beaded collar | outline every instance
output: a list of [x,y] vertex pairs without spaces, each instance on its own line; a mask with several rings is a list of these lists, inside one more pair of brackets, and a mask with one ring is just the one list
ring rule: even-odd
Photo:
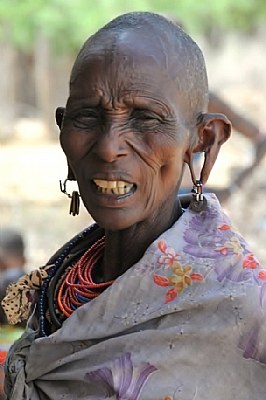
[[114,282],[113,280],[105,282],[96,282],[95,277],[95,269],[98,265],[98,261],[102,259],[105,246],[105,237],[102,237],[92,245],[78,261],[71,266],[59,284],[56,295],[57,302],[59,311],[67,318],[80,306],[99,296],[102,292]]
[[[97,224],[93,224],[77,235],[63,247],[61,251],[54,256],[49,262],[53,262],[53,266],[49,270],[48,275],[41,286],[40,293],[38,300],[38,309],[39,331],[39,337],[44,337],[50,334],[49,329],[50,324],[47,318],[46,314],[49,308],[50,318],[57,328],[61,327],[61,322],[59,322],[55,315],[55,309],[54,298],[53,296],[56,284],[56,279],[57,281],[68,266],[69,268],[69,263],[64,263],[67,258],[76,247],[83,242],[85,238],[91,237],[91,243],[88,244],[89,246],[93,244],[95,240],[95,236],[102,236],[102,231]],[[71,261],[73,263],[73,257]]]

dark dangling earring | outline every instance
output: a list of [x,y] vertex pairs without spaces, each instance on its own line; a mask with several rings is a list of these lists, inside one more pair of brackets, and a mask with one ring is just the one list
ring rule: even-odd
[[73,191],[72,194],[67,193],[66,188],[66,184],[68,180],[67,178],[63,183],[61,180],[59,181],[60,185],[60,188],[61,192],[68,196],[71,199],[70,206],[69,214],[75,216],[79,214],[80,200],[80,195],[77,191]]
[[198,213],[205,210],[207,206],[207,201],[202,192],[202,185],[203,187],[201,180],[196,180],[196,182],[192,190],[192,199],[189,206],[189,209],[193,211]]
[[71,198],[70,209],[69,214],[75,216],[79,214],[80,201],[79,197],[80,197],[79,193],[77,191],[73,191],[72,194]]

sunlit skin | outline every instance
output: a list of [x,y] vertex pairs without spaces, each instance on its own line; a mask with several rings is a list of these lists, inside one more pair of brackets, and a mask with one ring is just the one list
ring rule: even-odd
[[[184,121],[183,112],[186,106],[175,82],[171,77],[166,67],[165,56],[157,45],[151,48],[150,43],[137,41],[134,33],[124,35],[115,41],[115,50],[112,38],[88,51],[71,83],[70,94],[65,111],[60,140],[70,166],[77,180],[84,205],[97,223],[105,229],[106,237],[105,253],[102,263],[102,275],[105,280],[113,279],[120,275],[139,260],[149,245],[181,216],[181,207],[176,195],[182,178],[184,163],[190,158],[191,146],[191,135]],[[125,182],[129,192],[121,194],[105,192],[97,185],[109,185],[113,186],[117,182]]]

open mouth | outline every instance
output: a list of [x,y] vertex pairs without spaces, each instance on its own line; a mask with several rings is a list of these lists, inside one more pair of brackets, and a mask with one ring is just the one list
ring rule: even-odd
[[120,180],[114,180],[116,181],[110,180],[94,179],[93,181],[97,188],[97,191],[103,194],[112,194],[120,196],[127,195],[134,192],[136,190],[136,186],[135,184]]

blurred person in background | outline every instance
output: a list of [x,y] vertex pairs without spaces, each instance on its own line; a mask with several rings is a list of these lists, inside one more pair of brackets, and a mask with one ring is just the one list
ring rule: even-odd
[[[24,270],[26,258],[25,257],[25,244],[21,233],[14,229],[8,228],[1,228],[0,231],[0,304],[3,298],[5,296],[6,290],[10,283],[17,281],[25,272]],[[21,335],[23,326],[20,324],[16,327],[8,325],[3,309],[0,305],[0,395],[0,400],[4,399],[3,386],[4,375],[3,370],[3,365],[8,349],[17,338]]]
[[[264,129],[260,129],[253,121],[238,112],[228,103],[213,91],[209,91],[209,98],[208,111],[211,113],[221,113],[226,115],[229,119],[232,125],[233,130],[239,133],[251,141],[254,149],[252,164],[248,166],[235,177],[228,187],[224,188],[218,186],[214,188],[208,186],[207,191],[215,192],[221,202],[226,201],[236,187],[239,187],[250,173],[262,160],[266,151],[266,132]],[[191,180],[189,171],[186,169],[184,174],[180,191],[182,195],[191,191]],[[202,166],[202,159],[200,153],[194,155],[195,169],[198,174]]]
[[[26,259],[25,258],[25,246],[23,238],[21,234],[16,230],[9,228],[1,228],[0,231],[0,302],[5,295],[6,289],[10,283],[17,281],[25,272],[24,269]],[[3,312],[0,306],[0,323],[2,324],[6,323],[6,319]]]
[[266,149],[266,132],[264,127],[261,128],[256,124],[248,117],[243,115],[238,112],[228,103],[223,99],[215,92],[211,91],[209,94],[209,104],[208,108],[209,112],[214,113],[220,112],[225,114],[230,119],[233,129],[241,134],[246,138],[250,140],[253,145],[255,150],[254,155],[258,164],[265,153]]

